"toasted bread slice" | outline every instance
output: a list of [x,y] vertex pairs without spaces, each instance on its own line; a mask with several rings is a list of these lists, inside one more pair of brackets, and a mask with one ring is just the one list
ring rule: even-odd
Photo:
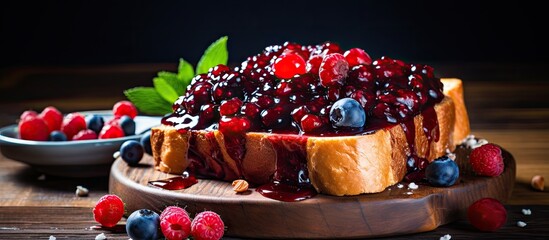
[[[230,156],[222,133],[218,131],[209,132],[204,130],[182,133],[178,132],[174,127],[160,126],[152,129],[151,141],[156,168],[160,171],[177,174],[182,173],[190,163],[189,157],[199,157],[213,172],[222,173],[219,178],[228,181],[241,177],[256,185],[264,184],[270,181],[277,168],[277,161],[284,160],[276,158],[281,149],[275,149],[270,139],[279,135],[285,139],[286,143],[303,142],[309,179],[318,192],[338,196],[380,192],[403,179],[406,173],[406,161],[411,152],[406,134],[401,124],[392,126],[367,135],[328,137],[306,137],[299,135],[288,135],[253,132],[245,134],[245,154],[240,162]],[[453,151],[456,143],[458,143],[469,134],[469,122],[463,99],[463,88],[460,79],[443,79],[445,98],[433,107],[438,123],[439,136],[438,141],[429,140],[423,131],[423,113],[414,117],[414,152],[418,156],[431,161],[445,154],[448,150]],[[291,144],[282,144],[289,151],[293,151]]]

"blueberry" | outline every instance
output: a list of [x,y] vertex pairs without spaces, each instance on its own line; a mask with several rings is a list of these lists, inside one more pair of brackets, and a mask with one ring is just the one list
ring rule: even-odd
[[444,187],[451,186],[455,183],[459,176],[459,169],[456,163],[451,159],[447,157],[441,157],[430,163],[425,170],[425,174],[428,181],[431,185],[439,187]]
[[67,138],[65,134],[61,131],[55,130],[50,133],[49,136],[48,140],[51,141],[67,141]]
[[126,229],[128,236],[132,239],[140,239],[142,240],[151,239],[155,240],[158,239],[158,231],[160,223],[159,216],[157,213],[148,209],[142,209],[134,211],[127,219],[126,224]]
[[126,115],[125,115],[121,117],[119,121],[120,126],[123,130],[124,131],[124,135],[127,136],[135,135],[135,131],[136,127],[135,121],[130,117]]
[[152,155],[151,140],[150,142],[151,132],[149,129],[149,131],[145,132],[142,136],[140,140],[141,145],[142,145],[146,154]]
[[123,160],[129,164],[127,165],[134,165],[138,164],[141,159],[142,158],[144,153],[144,149],[143,147],[138,141],[134,140],[128,140],[123,143],[120,147],[120,155]]
[[85,119],[86,121],[87,128],[92,130],[97,134],[99,134],[104,125],[104,119],[100,115],[94,114],[90,114],[92,115],[87,115]]
[[365,111],[360,104],[355,100],[351,98],[344,98],[335,102],[332,107],[330,111],[330,120],[335,127],[351,127],[356,128],[363,127],[365,123],[366,117]]

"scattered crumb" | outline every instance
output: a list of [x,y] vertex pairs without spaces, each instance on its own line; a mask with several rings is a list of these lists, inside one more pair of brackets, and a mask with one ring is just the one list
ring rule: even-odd
[[405,194],[410,195],[414,194],[411,192],[406,192]]
[[522,228],[526,226],[527,224],[526,223],[522,221],[518,221],[517,224],[517,226]]
[[42,181],[44,181],[46,179],[46,175],[44,174],[40,175],[37,179],[37,180]]
[[409,182],[408,188],[413,190],[418,189],[419,186],[413,182],[411,182],[410,184]]
[[56,237],[52,235],[50,235],[49,238],[49,240],[56,240]]
[[440,236],[440,240],[450,240],[451,239],[451,235],[447,234],[445,235],[441,237]]
[[86,188],[81,186],[77,186],[76,189],[76,195],[79,197],[83,197],[88,196],[89,192],[90,191]]
[[113,158],[117,159],[118,158],[120,157],[120,153],[121,152],[117,151],[113,153]]
[[531,215],[531,210],[529,209],[522,209],[522,214],[525,215]]
[[95,238],[95,240],[103,240],[107,239],[107,238],[104,233],[102,233],[98,234]]
[[404,187],[404,185],[402,184],[398,184],[397,187],[398,188],[400,189]]
[[531,184],[532,188],[538,191],[543,191],[544,189],[544,177],[540,175],[536,175],[532,177]]

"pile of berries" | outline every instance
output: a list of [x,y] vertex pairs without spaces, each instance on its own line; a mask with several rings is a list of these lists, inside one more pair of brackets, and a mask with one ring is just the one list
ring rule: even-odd
[[[133,239],[157,239],[162,235],[168,240],[177,240],[186,239],[191,236],[196,240],[216,240],[221,239],[224,234],[225,226],[221,218],[217,213],[210,211],[205,211],[198,213],[192,220],[188,212],[182,208],[175,206],[169,206],[160,214],[148,209],[142,209],[134,211],[127,219],[126,224],[126,230],[129,237]],[[124,205],[122,201],[118,196],[110,194],[102,197],[96,204],[93,210],[95,220],[104,227],[113,227],[121,220],[124,213]]]
[[106,122],[102,116],[96,114],[92,114],[85,116],[76,112],[70,113],[65,116],[57,109],[52,106],[45,107],[40,114],[32,110],[27,110],[21,114],[18,125],[19,137],[24,140],[47,141],[63,141],[80,140],[101,139],[118,138],[135,134],[135,124],[134,119],[137,114],[137,110],[131,102],[127,101],[119,101],[113,107],[113,118]]
[[408,120],[419,113],[424,109],[441,101],[443,97],[441,80],[436,78],[430,65],[410,64],[386,57],[374,60],[362,49],[355,48],[344,51],[337,44],[329,42],[319,45],[308,46],[287,42],[282,45],[268,46],[262,53],[249,57],[238,67],[232,69],[224,65],[218,65],[210,69],[208,73],[198,75],[193,78],[186,91],[173,105],[174,113],[164,118],[161,123],[185,130],[192,129],[218,129],[225,134],[241,133],[250,131],[271,132],[278,132],[313,135],[348,134],[370,131]]

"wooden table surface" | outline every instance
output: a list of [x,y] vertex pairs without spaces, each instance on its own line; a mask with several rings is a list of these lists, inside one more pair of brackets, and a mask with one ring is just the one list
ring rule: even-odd
[[[482,233],[475,230],[464,220],[443,226],[434,231],[406,236],[392,237],[398,239],[436,239],[449,233],[453,239],[471,238],[475,239],[516,238],[544,239],[549,235],[549,188],[542,192],[535,191],[529,186],[532,176],[541,175],[549,180],[549,101],[546,96],[549,91],[549,80],[542,71],[534,72],[528,70],[540,68],[487,65],[472,65],[462,66],[446,65],[441,67],[444,76],[463,78],[465,86],[465,99],[471,121],[472,133],[502,146],[513,154],[517,163],[517,176],[512,196],[506,204],[508,219],[504,227],[495,233]],[[51,234],[59,239],[92,239],[102,232],[110,239],[129,239],[121,227],[116,231],[97,228],[93,218],[92,209],[96,201],[108,192],[108,177],[75,179],[43,175],[25,164],[0,156],[0,239],[48,239]],[[173,69],[174,65],[134,65],[124,66],[85,68],[45,68],[19,69],[2,73],[0,92],[0,126],[12,124],[21,112],[30,108],[39,110],[49,105],[56,106],[64,112],[112,108],[113,103],[124,98],[121,90],[140,85],[151,85],[151,78],[158,69]],[[57,79],[78,78],[112,80],[100,82],[103,86],[84,85],[88,90],[78,90],[77,84],[69,84],[70,89],[60,90],[60,95],[41,94],[32,84],[44,85],[44,78],[52,82],[48,89],[67,86],[67,82],[56,82]],[[79,184],[91,190],[88,197],[77,197],[74,192]],[[26,93],[40,95],[34,98],[16,97]],[[526,216],[521,213],[521,209],[531,209],[532,215]],[[515,225],[519,220],[527,223],[526,227],[520,228]],[[455,69],[460,67],[464,70],[461,74]],[[70,94],[76,91],[83,94]],[[129,79],[139,79],[133,82]]]

